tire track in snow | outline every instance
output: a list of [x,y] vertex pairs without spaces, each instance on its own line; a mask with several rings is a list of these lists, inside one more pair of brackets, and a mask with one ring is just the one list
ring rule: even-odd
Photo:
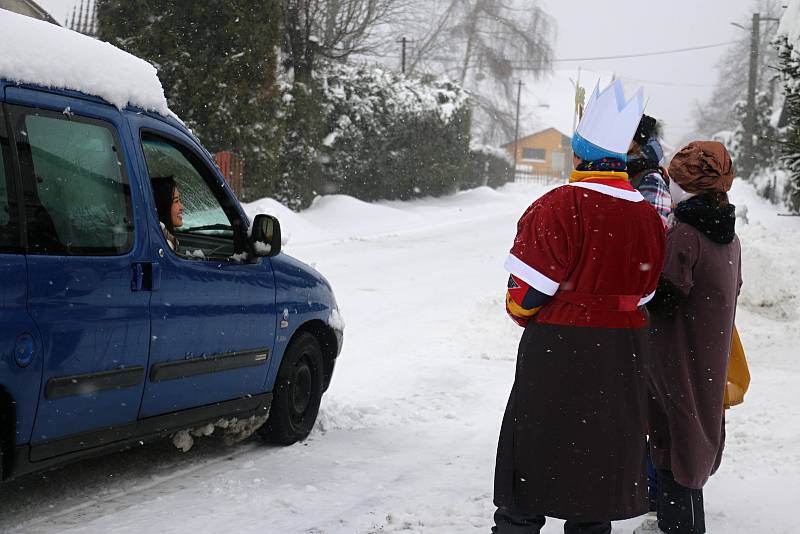
[[[8,531],[9,534],[31,534],[61,532],[65,528],[74,528],[107,514],[109,509],[120,511],[173,490],[186,479],[190,480],[198,478],[199,473],[212,469],[220,464],[231,461],[251,453],[259,446],[255,443],[247,443],[231,447],[227,454],[215,459],[194,461],[189,467],[178,468],[166,475],[153,475],[150,481],[135,484],[129,488],[114,490],[109,494],[99,497],[92,497],[82,503],[64,508],[53,513],[40,515],[37,519],[26,521]],[[75,464],[62,468],[62,470],[78,470],[82,466]],[[146,498],[137,500],[138,495]]]

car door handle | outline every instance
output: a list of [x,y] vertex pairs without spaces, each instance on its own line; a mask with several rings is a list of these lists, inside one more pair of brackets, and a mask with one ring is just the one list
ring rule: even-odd
[[132,264],[132,275],[131,290],[135,292],[140,291],[154,291],[160,289],[160,265],[155,262],[136,262]]

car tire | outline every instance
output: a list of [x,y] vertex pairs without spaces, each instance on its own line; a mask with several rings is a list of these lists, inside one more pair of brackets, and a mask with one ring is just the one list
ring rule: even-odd
[[11,452],[9,450],[8,458],[6,458],[7,447],[7,443],[11,443],[11,441],[7,439],[7,420],[3,411],[0,411],[0,483],[1,485],[10,470],[6,470],[6,461],[10,461],[13,457]]
[[[0,437],[0,485],[4,480],[6,475],[5,466],[6,459],[4,454],[5,452],[5,444]],[[8,457],[11,458],[11,456]]]
[[322,395],[324,378],[322,350],[315,336],[307,332],[301,332],[291,343],[286,351],[278,373],[273,391],[273,397],[268,420],[259,430],[261,437],[272,444],[289,445],[305,439],[312,430],[318,413]]

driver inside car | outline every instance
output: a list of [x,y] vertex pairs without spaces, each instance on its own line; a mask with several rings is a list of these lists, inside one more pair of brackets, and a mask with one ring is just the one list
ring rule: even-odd
[[174,235],[175,229],[183,226],[183,215],[184,207],[182,203],[180,194],[173,176],[167,176],[163,177],[156,177],[151,180],[152,184],[156,208],[160,225],[169,246],[174,252],[178,251],[179,242]]

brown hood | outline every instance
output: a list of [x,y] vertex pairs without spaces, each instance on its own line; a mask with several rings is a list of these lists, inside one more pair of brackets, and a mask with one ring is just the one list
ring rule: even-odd
[[726,192],[730,190],[734,176],[734,170],[730,155],[722,143],[711,141],[696,141],[689,144],[678,152],[673,158],[669,167],[669,175],[680,187],[689,193],[716,192]]

